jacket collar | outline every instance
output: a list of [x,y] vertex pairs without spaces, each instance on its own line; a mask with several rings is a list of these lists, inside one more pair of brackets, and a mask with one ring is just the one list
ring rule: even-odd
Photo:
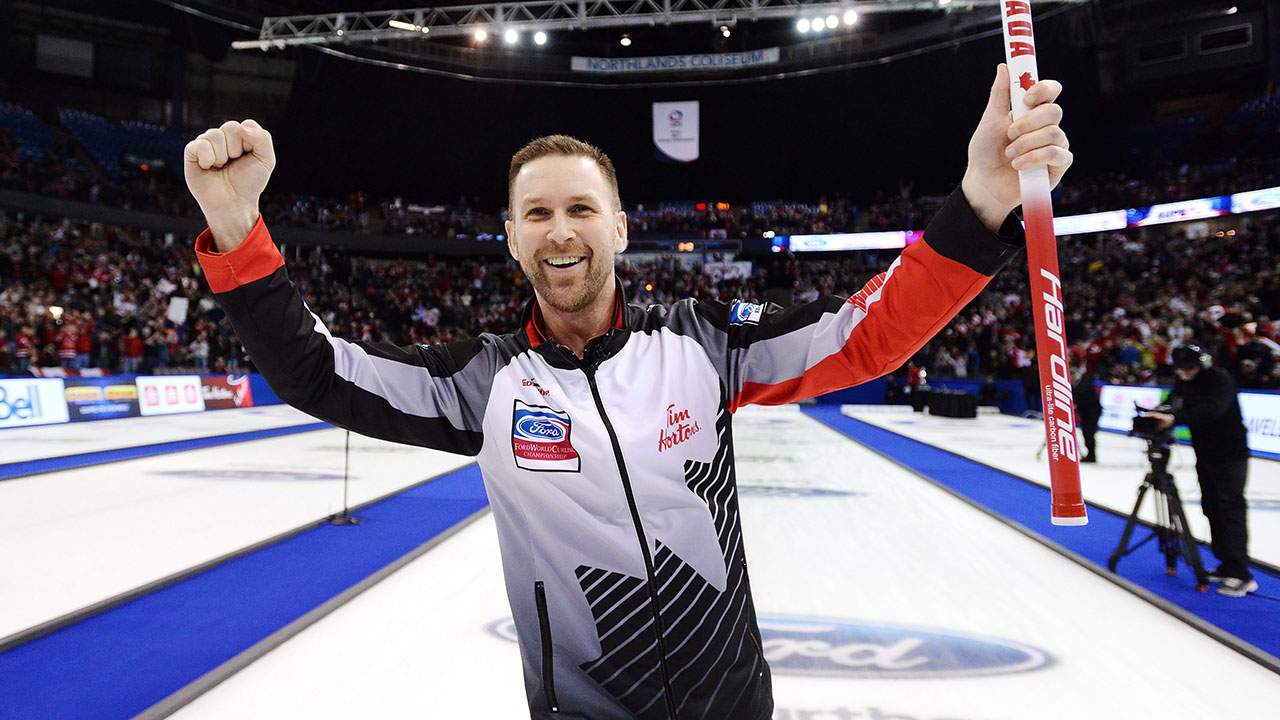
[[567,357],[572,359],[574,365],[585,363],[598,363],[617,353],[626,342],[626,306],[623,300],[624,289],[621,280],[615,274],[615,302],[611,327],[604,333],[592,339],[587,343],[582,360],[578,360],[571,351],[555,342],[546,328],[542,313],[535,294],[526,303],[521,314],[521,327],[530,348],[550,359]]

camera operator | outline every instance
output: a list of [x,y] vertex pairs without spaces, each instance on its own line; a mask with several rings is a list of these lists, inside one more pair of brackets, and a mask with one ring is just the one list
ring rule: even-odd
[[1210,523],[1212,551],[1222,564],[1209,575],[1210,580],[1221,583],[1218,593],[1240,598],[1258,587],[1250,571],[1247,550],[1247,505],[1244,495],[1249,454],[1246,433],[1237,396],[1237,384],[1226,370],[1213,366],[1212,357],[1197,345],[1189,344],[1173,349],[1172,359],[1177,379],[1169,399],[1173,413],[1149,412],[1144,414],[1159,420],[1161,429],[1184,423],[1189,428],[1196,457],[1197,474],[1201,489],[1201,508]]
[[1097,389],[1097,378],[1090,372],[1079,372],[1075,383],[1072,388],[1073,401],[1087,453],[1079,460],[1083,463],[1097,463],[1096,435],[1102,413],[1102,408]]

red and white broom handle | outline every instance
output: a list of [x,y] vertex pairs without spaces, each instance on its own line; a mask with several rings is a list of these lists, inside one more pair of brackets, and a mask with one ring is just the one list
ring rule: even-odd
[[[1065,334],[1065,314],[1054,231],[1048,168],[1041,167],[1019,172],[1036,336],[1036,347],[1049,458],[1052,502],[1051,519],[1054,525],[1082,525],[1088,522],[1080,484],[1071,378]],[[1030,2],[1023,0],[1007,0],[1001,4],[1006,57],[1010,75],[1011,105],[1015,121],[1029,110],[1022,98],[1038,78]]]

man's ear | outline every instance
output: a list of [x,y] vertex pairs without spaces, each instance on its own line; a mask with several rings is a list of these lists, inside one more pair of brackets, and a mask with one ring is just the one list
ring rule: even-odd
[[628,237],[627,216],[625,211],[618,211],[616,222],[617,239],[614,250],[615,254],[619,254],[625,251],[628,245]]
[[510,255],[519,262],[520,259],[517,252],[517,247],[516,240],[514,236],[514,226],[511,220],[504,221],[504,226],[507,236],[507,242]]

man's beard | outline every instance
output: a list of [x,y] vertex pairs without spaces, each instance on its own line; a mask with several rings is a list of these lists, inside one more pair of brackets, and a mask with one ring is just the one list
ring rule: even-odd
[[547,276],[546,268],[542,260],[535,260],[532,268],[521,261],[522,268],[532,284],[539,301],[560,312],[567,313],[575,313],[586,309],[598,297],[610,275],[609,268],[595,265],[595,255],[582,259],[588,265],[586,283],[569,287],[555,287]]

